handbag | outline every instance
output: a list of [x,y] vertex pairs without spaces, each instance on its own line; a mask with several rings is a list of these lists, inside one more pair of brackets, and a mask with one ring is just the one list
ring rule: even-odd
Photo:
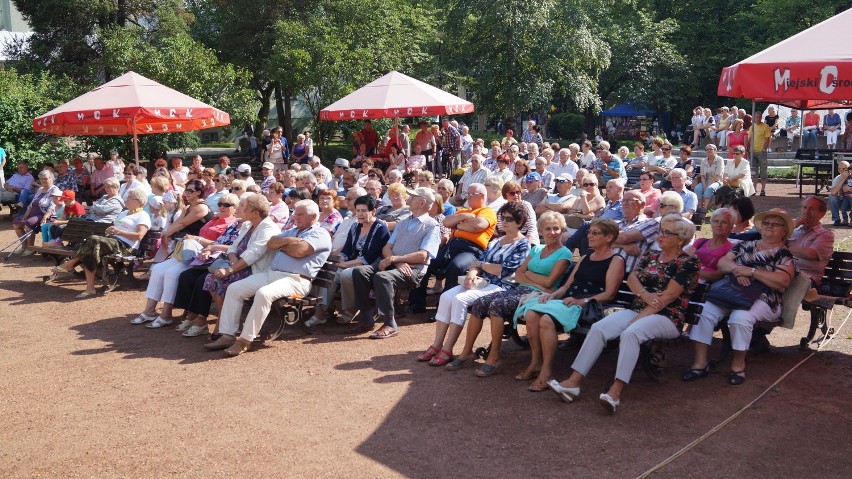
[[[477,277],[473,282],[470,288],[466,289],[473,290],[478,290],[482,289],[489,284],[488,280],[482,277]],[[466,275],[459,275],[458,278],[458,284],[464,286],[466,279]]]
[[722,279],[711,284],[705,296],[705,299],[712,302],[718,306],[734,310],[749,310],[762,294],[766,292],[766,286],[753,278],[748,286],[741,286],[733,274],[727,274]]
[[230,261],[226,258],[220,257],[211,263],[207,268],[210,273],[212,273],[219,269],[226,269],[231,266]]
[[221,252],[215,252],[210,254],[206,260],[201,261],[197,255],[189,264],[190,268],[194,269],[205,270],[214,263],[217,258],[221,255]]
[[196,256],[203,248],[200,242],[192,239],[185,239],[181,240],[177,240],[172,255],[172,257],[186,264],[190,264]]
[[594,299],[590,299],[588,302],[584,303],[581,309],[580,317],[578,323],[586,326],[590,326],[602,319],[605,315],[603,305]]

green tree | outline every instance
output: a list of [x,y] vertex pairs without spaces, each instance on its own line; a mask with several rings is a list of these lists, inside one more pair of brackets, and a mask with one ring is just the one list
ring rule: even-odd
[[32,168],[45,161],[54,162],[59,159],[68,157],[73,153],[70,144],[57,137],[34,132],[32,125],[33,119],[61,104],[71,92],[66,81],[58,79],[44,72],[36,74],[19,74],[13,69],[0,69],[0,144],[9,154],[6,169],[7,173],[14,173],[14,163],[18,161],[26,161]]

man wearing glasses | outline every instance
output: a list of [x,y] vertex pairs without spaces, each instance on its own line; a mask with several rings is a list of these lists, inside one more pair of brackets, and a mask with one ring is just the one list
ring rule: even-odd
[[546,201],[542,202],[535,207],[535,212],[537,217],[548,211],[554,211],[561,214],[565,214],[570,212],[574,206],[575,196],[571,194],[573,179],[569,174],[564,173],[555,178],[556,193],[548,196]]
[[657,239],[659,233],[660,225],[655,219],[646,217],[644,211],[646,203],[643,194],[635,189],[625,193],[622,201],[624,217],[618,223],[620,232],[615,242],[616,247],[615,252],[625,258],[625,274],[631,273],[638,260],[650,247]]
[[686,171],[680,168],[673,168],[669,174],[668,178],[672,185],[672,190],[680,195],[684,204],[681,214],[687,219],[691,219],[697,208],[697,197],[695,193],[685,188],[687,174]]
[[669,173],[677,164],[677,159],[672,156],[672,145],[666,142],[661,148],[663,156],[660,158],[655,160],[653,164],[646,166],[645,170],[654,173],[655,182],[654,187],[659,189],[661,183]]

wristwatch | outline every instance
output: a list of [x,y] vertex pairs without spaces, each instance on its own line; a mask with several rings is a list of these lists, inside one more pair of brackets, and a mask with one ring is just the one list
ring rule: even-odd
[[589,299],[588,298],[584,298],[584,303],[588,304],[589,303]]
[[753,277],[756,271],[756,268],[752,267],[751,268],[751,276]]

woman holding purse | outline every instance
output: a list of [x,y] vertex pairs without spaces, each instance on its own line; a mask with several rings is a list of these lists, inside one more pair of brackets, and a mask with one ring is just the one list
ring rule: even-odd
[[[734,280],[740,287],[751,289],[756,281],[761,284],[757,297],[747,309],[728,304],[723,304],[725,295],[734,298],[750,293],[740,294],[732,291],[727,294],[722,294],[720,299],[708,299],[705,303],[699,323],[691,328],[690,337],[695,343],[695,356],[692,366],[681,378],[685,381],[692,381],[709,376],[709,364],[707,354],[715,327],[725,316],[729,315],[728,324],[730,329],[733,354],[728,382],[732,385],[741,385],[745,380],[745,360],[751,339],[754,325],[759,321],[772,322],[779,320],[782,310],[782,296],[795,272],[792,253],[786,248],[786,241],[793,230],[793,222],[787,212],[781,209],[774,209],[755,215],[754,221],[761,234],[761,240],[740,242],[718,261],[718,270],[728,275],[716,284]],[[712,286],[708,296],[715,290]]]

